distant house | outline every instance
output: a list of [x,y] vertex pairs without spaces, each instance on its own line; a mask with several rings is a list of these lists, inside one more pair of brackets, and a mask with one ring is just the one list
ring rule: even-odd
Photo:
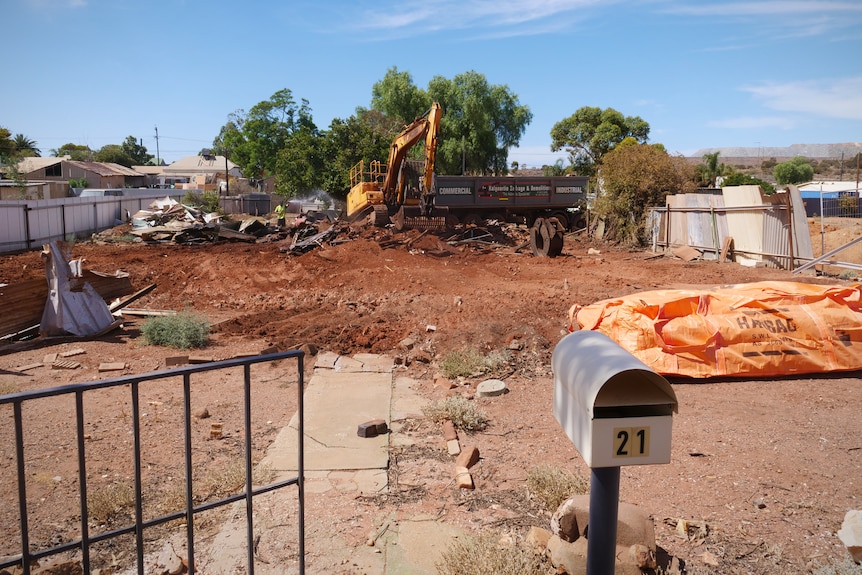
[[146,183],[146,176],[130,168],[114,163],[88,162],[70,160],[66,157],[59,158],[53,157],[35,157],[22,159],[18,166],[18,171],[23,178],[30,181],[67,182],[73,179],[86,179],[88,188],[105,188],[144,187]]
[[219,191],[223,193],[225,189],[225,172],[229,174],[231,181],[242,178],[242,172],[238,166],[223,156],[211,155],[204,155],[188,156],[163,167],[162,173],[159,177],[162,187],[171,187],[167,183],[172,181],[179,182],[185,179],[186,184],[174,186],[186,188]]
[[822,181],[820,182],[811,182],[797,186],[803,198],[818,198],[822,196],[824,198],[837,198],[844,195],[854,195],[859,196],[860,184],[854,181]]

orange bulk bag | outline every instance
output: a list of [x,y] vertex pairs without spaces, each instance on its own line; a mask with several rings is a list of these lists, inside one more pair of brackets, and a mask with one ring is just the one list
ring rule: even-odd
[[718,376],[751,377],[856,370],[862,369],[862,285],[840,286],[771,281],[689,290],[659,290],[635,293],[624,297],[600,301],[586,306],[574,305],[570,310],[570,330],[584,329],[602,331],[659,374],[702,378]]

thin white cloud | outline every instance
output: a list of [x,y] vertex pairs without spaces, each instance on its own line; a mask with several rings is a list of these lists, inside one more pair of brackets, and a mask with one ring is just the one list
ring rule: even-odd
[[862,76],[845,78],[778,83],[769,83],[751,86],[742,86],[742,90],[751,94],[762,101],[763,105],[771,109],[786,112],[805,113],[824,117],[854,120],[862,120]]
[[749,129],[759,129],[770,128],[786,130],[793,129],[795,125],[792,119],[780,117],[771,116],[767,117],[741,117],[710,121],[707,125],[715,128],[744,130]]
[[837,13],[855,13],[862,14],[862,5],[858,2],[848,2],[834,1],[826,2],[810,0],[768,0],[749,2],[716,2],[710,3],[704,2],[673,4],[666,9],[670,13],[686,14],[698,16],[763,16],[777,17],[783,15],[793,15]]
[[491,28],[511,27],[538,23],[561,16],[576,17],[579,11],[591,6],[610,4],[599,0],[409,0],[394,6],[387,6],[365,14],[358,25],[364,28],[383,30],[392,33],[421,33],[443,29],[456,29],[471,28],[484,29],[491,34]]
[[858,27],[862,21],[862,2],[855,1],[783,0],[762,0],[750,2],[693,2],[689,0],[670,0],[662,6],[661,11],[671,15],[713,19],[723,19],[733,23],[737,26],[756,22],[762,37],[785,38],[803,38],[832,35],[834,40],[839,40],[836,36],[841,31],[850,32],[850,40],[856,37]]

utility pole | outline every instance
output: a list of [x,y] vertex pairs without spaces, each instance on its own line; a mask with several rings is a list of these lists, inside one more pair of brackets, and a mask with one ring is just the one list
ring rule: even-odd
[[158,129],[156,125],[155,128],[155,135],[157,151],[157,166],[160,165],[159,148],[159,142]]

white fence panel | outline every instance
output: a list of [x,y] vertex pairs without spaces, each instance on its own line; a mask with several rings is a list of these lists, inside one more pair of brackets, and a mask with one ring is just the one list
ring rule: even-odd
[[[166,194],[164,190],[129,190],[124,196],[94,197],[80,198],[76,197],[35,200],[0,201],[0,253],[39,248],[50,241],[84,238],[116,225],[142,209],[148,209],[153,200],[168,197],[180,203],[186,192],[174,193]],[[259,213],[268,213],[271,197],[264,195],[254,195],[248,198],[222,198],[221,204],[230,213],[235,211]]]
[[27,248],[27,229],[26,225],[27,219],[25,211],[28,208],[26,203],[7,201],[2,201],[0,208],[0,252],[23,250]]

